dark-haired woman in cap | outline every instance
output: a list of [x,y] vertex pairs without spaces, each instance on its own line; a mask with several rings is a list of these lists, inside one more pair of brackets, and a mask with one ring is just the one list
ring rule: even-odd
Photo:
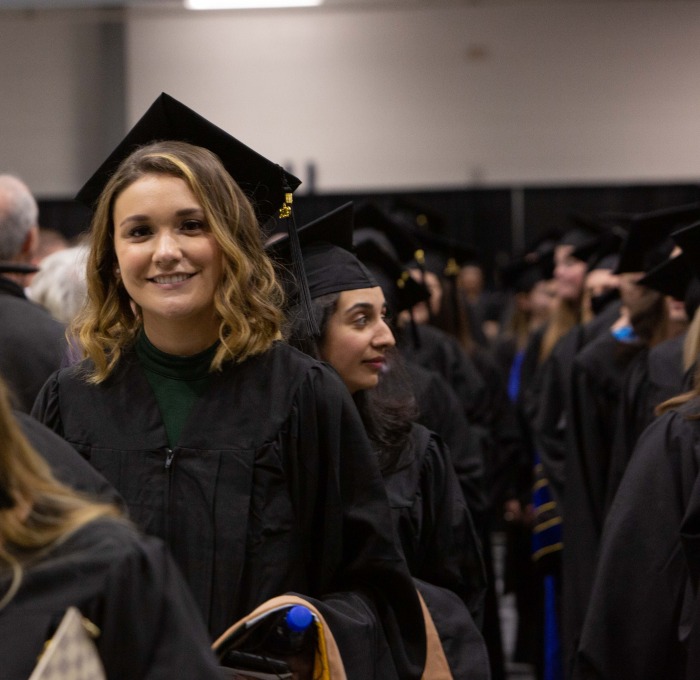
[[[381,467],[394,517],[394,522],[408,565],[433,619],[453,678],[484,678],[490,676],[485,646],[469,615],[468,609],[478,622],[481,618],[485,582],[479,542],[447,449],[433,433],[414,422],[417,414],[410,390],[404,388],[397,376],[400,371],[393,333],[387,321],[387,305],[384,292],[368,269],[348,250],[352,243],[352,205],[348,204],[299,230],[304,264],[319,334],[308,338],[297,323],[288,340],[313,356],[328,362],[338,373],[358,408]],[[344,243],[342,232],[349,236]]]

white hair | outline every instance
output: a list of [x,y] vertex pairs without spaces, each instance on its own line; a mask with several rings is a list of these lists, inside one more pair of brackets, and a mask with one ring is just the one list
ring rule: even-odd
[[11,261],[18,256],[31,229],[38,226],[38,205],[29,188],[18,178],[12,175],[5,174],[0,176],[0,261]]
[[65,324],[70,323],[82,306],[85,301],[87,293],[86,282],[86,266],[88,251],[88,247],[84,245],[79,245],[54,252],[43,259],[40,264],[40,268],[33,278],[31,283],[26,292],[28,297],[44,307],[58,320]]

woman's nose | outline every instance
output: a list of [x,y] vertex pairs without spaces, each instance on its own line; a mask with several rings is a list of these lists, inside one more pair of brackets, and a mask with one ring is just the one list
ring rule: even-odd
[[384,319],[380,319],[379,327],[374,339],[375,346],[387,348],[395,346],[396,342],[390,327]]
[[178,261],[181,257],[181,252],[178,240],[173,234],[168,231],[164,230],[157,235],[155,245],[154,259],[156,263],[162,264],[166,264]]

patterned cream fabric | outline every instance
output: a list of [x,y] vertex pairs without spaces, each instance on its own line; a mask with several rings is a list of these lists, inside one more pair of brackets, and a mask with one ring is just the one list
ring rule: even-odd
[[94,624],[84,619],[78,609],[71,606],[66,612],[53,638],[48,642],[45,650],[40,659],[29,680],[106,680],[106,675],[100,658],[91,636]]

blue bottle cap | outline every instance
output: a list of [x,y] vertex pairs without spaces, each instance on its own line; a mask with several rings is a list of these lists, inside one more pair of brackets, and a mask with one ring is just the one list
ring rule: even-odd
[[285,617],[285,621],[290,629],[295,632],[301,632],[307,629],[313,621],[314,617],[312,612],[306,607],[302,605],[295,605],[290,608]]

